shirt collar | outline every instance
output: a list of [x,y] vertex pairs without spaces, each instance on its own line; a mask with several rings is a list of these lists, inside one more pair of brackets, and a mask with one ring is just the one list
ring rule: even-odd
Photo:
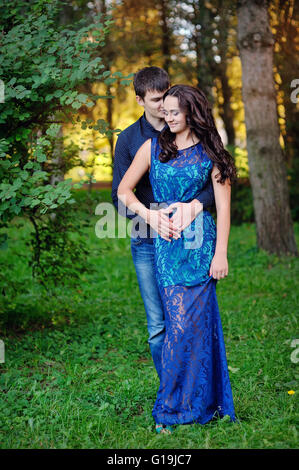
[[[143,128],[153,133],[159,134],[161,131],[156,130],[149,121],[148,122],[145,116],[145,111],[144,113],[141,117],[141,123]],[[163,129],[168,125],[166,123],[165,126]]]

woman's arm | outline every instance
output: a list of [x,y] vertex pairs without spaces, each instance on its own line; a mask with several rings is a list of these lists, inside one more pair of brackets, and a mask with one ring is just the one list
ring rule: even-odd
[[150,168],[151,146],[151,139],[148,139],[138,150],[130,166],[123,177],[118,187],[117,195],[121,202],[133,212],[139,215],[157,232],[164,238],[170,242],[169,236],[173,236],[176,237],[176,230],[172,227],[172,223],[167,216],[162,213],[161,210],[151,210],[147,208],[138,200],[133,191],[142,177]]
[[150,168],[151,139],[148,139],[138,150],[130,166],[124,175],[118,187],[117,195],[123,204],[133,212],[139,215],[147,221],[149,209],[148,209],[138,200],[133,191],[142,177]]
[[211,175],[214,191],[217,216],[217,235],[215,252],[210,269],[210,273],[216,280],[222,278],[228,275],[228,270],[227,251],[230,228],[230,211],[231,187],[228,179],[227,178],[224,184],[217,183],[215,177],[219,172],[218,168],[214,164]]

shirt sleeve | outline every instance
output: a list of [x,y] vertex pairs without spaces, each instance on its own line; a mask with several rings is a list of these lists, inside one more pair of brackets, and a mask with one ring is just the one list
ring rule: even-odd
[[212,206],[214,206],[215,202],[214,192],[212,182],[210,178],[209,181],[205,187],[193,197],[196,199],[200,201],[203,205],[203,209],[206,209]]
[[114,161],[113,176],[111,196],[114,205],[119,214],[128,218],[132,219],[137,215],[131,211],[118,199],[117,195],[117,191],[120,183],[124,175],[131,164],[130,154],[127,142],[125,135],[122,132],[118,137],[116,144],[114,156]]

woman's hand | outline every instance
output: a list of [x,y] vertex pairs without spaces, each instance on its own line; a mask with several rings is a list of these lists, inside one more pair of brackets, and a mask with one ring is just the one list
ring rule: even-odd
[[157,210],[150,210],[148,209],[147,213],[146,222],[163,238],[168,241],[170,241],[174,238],[175,239],[179,238],[179,231],[173,226],[173,222],[170,220],[168,216],[163,213],[163,209]]
[[215,254],[212,260],[210,267],[209,275],[218,280],[227,276],[228,274],[228,264],[227,255],[224,253],[215,253]]
[[173,223],[174,228],[178,229],[179,233],[189,226],[193,220],[197,217],[202,210],[204,206],[198,200],[194,199],[192,202],[188,203],[178,202],[170,204],[166,209],[161,209],[163,214],[167,214],[171,213],[175,211],[174,215],[170,219]]

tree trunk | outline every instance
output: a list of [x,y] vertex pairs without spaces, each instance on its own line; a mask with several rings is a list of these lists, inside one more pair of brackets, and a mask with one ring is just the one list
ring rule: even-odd
[[232,93],[231,88],[228,82],[228,78],[226,74],[226,65],[222,62],[219,67],[219,76],[221,81],[221,85],[223,97],[223,105],[219,111],[220,117],[222,118],[227,135],[227,145],[235,145],[235,132],[233,124],[234,114],[233,110],[231,106],[231,101]]
[[212,24],[214,15],[210,8],[207,7],[202,0],[192,0],[193,16],[193,23],[194,27],[193,40],[195,45],[196,61],[196,73],[197,85],[205,94],[212,108],[214,104],[214,96],[212,91],[213,81],[214,53],[211,48],[211,40],[213,36],[213,29]]
[[51,185],[55,185],[59,182],[64,181],[64,166],[63,153],[64,149],[63,140],[63,130],[62,125],[61,125],[55,141],[52,157],[52,164],[53,166],[51,175],[50,180]]
[[274,62],[281,77],[281,81],[278,85],[283,97],[283,102],[285,114],[285,129],[286,133],[284,137],[286,161],[289,168],[293,167],[295,158],[298,156],[299,142],[299,111],[294,102],[290,99],[291,89],[290,85],[293,79],[299,77],[299,52],[298,45],[294,39],[297,33],[299,25],[299,4],[295,0],[277,1],[272,6],[276,19],[274,26],[276,39],[277,50],[274,56]]
[[238,23],[238,44],[242,66],[242,92],[245,111],[245,121],[246,125],[248,158],[253,195],[258,247],[276,255],[288,254],[298,255],[294,234],[289,203],[289,195],[284,157],[279,141],[279,132],[276,97],[273,74],[273,48],[274,40],[269,25],[267,6],[267,0],[239,0],[237,5]]
[[[108,98],[106,99],[107,103],[106,120],[107,121],[109,125],[109,129],[113,130],[113,100],[112,98]],[[114,159],[114,134],[112,133],[106,138],[108,139],[111,157],[112,163],[113,165]],[[112,94],[111,87],[110,85],[107,85],[106,94],[110,96]]]
[[215,63],[213,76],[218,76],[221,83],[221,88],[223,99],[223,104],[222,106],[218,104],[220,117],[222,118],[227,135],[227,145],[235,145],[235,131],[233,123],[234,119],[234,111],[232,107],[232,89],[229,83],[227,71],[227,65],[228,61],[231,56],[230,45],[232,38],[229,38],[231,29],[236,29],[234,27],[236,15],[230,0],[214,0],[214,5],[217,10],[217,17],[219,14],[221,20],[217,22],[217,27],[218,35],[216,36],[218,53],[221,59],[217,66]]
[[163,61],[163,69],[168,73],[169,73],[170,61],[170,50],[171,32],[168,23],[168,15],[167,0],[160,0],[159,2],[161,11],[162,33],[162,43],[161,45]]
[[[103,63],[107,70],[110,70],[113,62],[115,53],[108,33],[105,40],[105,50],[106,54],[102,57]],[[106,114],[105,118],[109,125],[109,129],[113,129],[113,98],[106,98]],[[102,14],[102,15],[106,16],[108,12],[107,7],[106,0],[96,0],[95,4],[97,12]],[[113,166],[114,158],[114,135],[112,134],[107,137],[109,145],[111,157],[111,163]],[[111,95],[111,87],[109,83],[106,87],[106,95]]]

